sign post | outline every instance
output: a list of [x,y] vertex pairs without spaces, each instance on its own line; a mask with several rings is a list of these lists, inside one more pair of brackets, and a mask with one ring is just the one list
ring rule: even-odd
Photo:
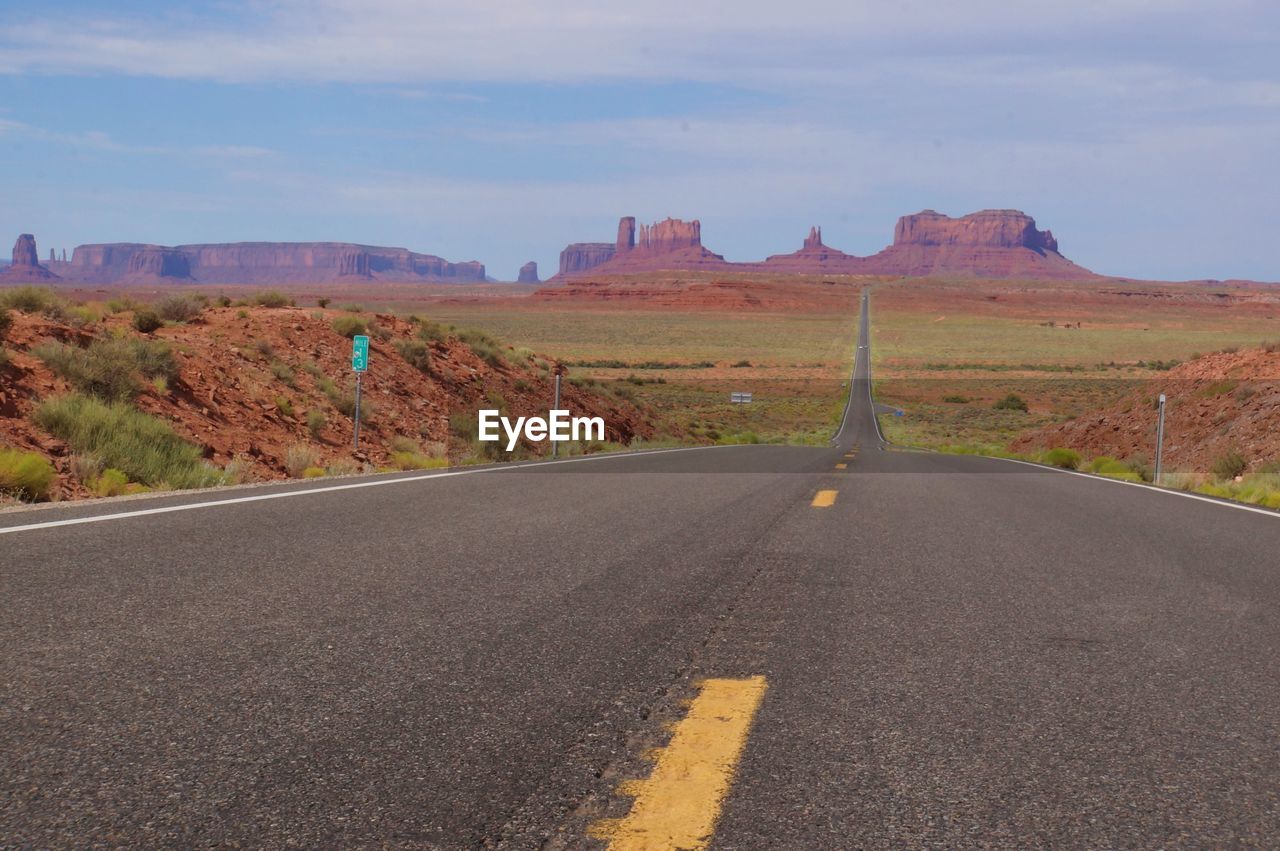
[[1166,394],[1159,394],[1158,407],[1157,442],[1154,478],[1154,483],[1159,485],[1161,481],[1162,471],[1162,454],[1165,416],[1166,400]]
[[[560,406],[562,371],[562,367],[557,365],[554,378],[554,399],[552,411],[559,410]],[[558,441],[552,440],[552,458],[558,457]]]
[[353,337],[352,368],[356,375],[353,448],[358,451],[359,445],[360,419],[362,391],[362,376],[368,370],[369,347],[369,337],[365,335],[357,335]]

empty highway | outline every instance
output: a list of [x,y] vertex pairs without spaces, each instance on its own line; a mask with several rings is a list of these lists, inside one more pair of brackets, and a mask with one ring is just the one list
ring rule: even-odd
[[[464,471],[272,486],[0,513],[0,846],[541,848],[662,847],[659,831],[695,830],[714,848],[1269,846],[1280,836],[1280,516],[1012,462],[896,450],[881,443],[871,410],[867,316],[864,309],[853,389],[842,430],[830,447],[726,446]],[[707,789],[683,787],[681,764],[703,760],[714,768]],[[692,801],[685,815],[663,800]]]

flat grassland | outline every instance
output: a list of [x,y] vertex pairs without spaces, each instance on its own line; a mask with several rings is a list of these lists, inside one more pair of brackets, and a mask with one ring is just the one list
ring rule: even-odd
[[1092,283],[1049,283],[915,280],[883,284],[873,290],[872,322],[875,387],[879,401],[902,408],[903,416],[881,417],[888,437],[896,443],[957,451],[1005,452],[1011,441],[1024,431],[1106,406],[1140,383],[1155,379],[1178,362],[1224,348],[1255,345],[1280,336],[1280,289],[1212,284],[1155,285],[1116,281]]
[[[459,302],[438,303],[426,309],[430,318],[462,328],[476,328],[508,342],[530,348],[565,365],[570,381],[606,384],[650,407],[657,414],[660,427],[670,439],[686,442],[784,442],[821,443],[829,439],[838,422],[855,343],[857,295],[851,289],[846,312],[815,313],[786,311],[649,308],[632,303],[607,305]],[[729,400],[733,391],[752,392],[752,404],[732,404]]]

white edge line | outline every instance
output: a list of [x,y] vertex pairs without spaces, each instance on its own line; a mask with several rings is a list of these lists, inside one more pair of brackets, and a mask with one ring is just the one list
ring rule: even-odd
[[[669,448],[623,453],[604,453],[573,458],[508,465],[497,465],[392,478],[383,478],[339,485],[324,486],[191,503],[57,520],[0,528],[0,535],[176,512],[365,488],[417,482],[427,480],[495,472],[508,472],[542,466],[680,452],[733,448],[753,444],[723,444],[721,445]],[[181,496],[180,490],[171,496]]]
[[1096,481],[1139,488],[1145,491],[1190,499],[1223,507],[1241,510],[1274,518],[1280,518],[1280,513],[1274,510],[1229,500],[1162,487],[1146,483],[1131,482],[1099,475],[1016,459],[982,455],[969,457],[980,457],[992,460],[1018,464],[1049,472],[1063,473]]

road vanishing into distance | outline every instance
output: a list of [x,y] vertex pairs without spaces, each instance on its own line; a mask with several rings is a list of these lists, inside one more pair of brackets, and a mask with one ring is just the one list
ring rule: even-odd
[[882,444],[872,412],[866,301],[846,422],[831,447],[724,446],[429,474],[407,474],[42,508],[0,514],[0,847],[148,846],[537,848],[709,846],[722,849],[1006,846],[1274,846],[1280,839],[1280,515],[1012,462],[895,450]]

